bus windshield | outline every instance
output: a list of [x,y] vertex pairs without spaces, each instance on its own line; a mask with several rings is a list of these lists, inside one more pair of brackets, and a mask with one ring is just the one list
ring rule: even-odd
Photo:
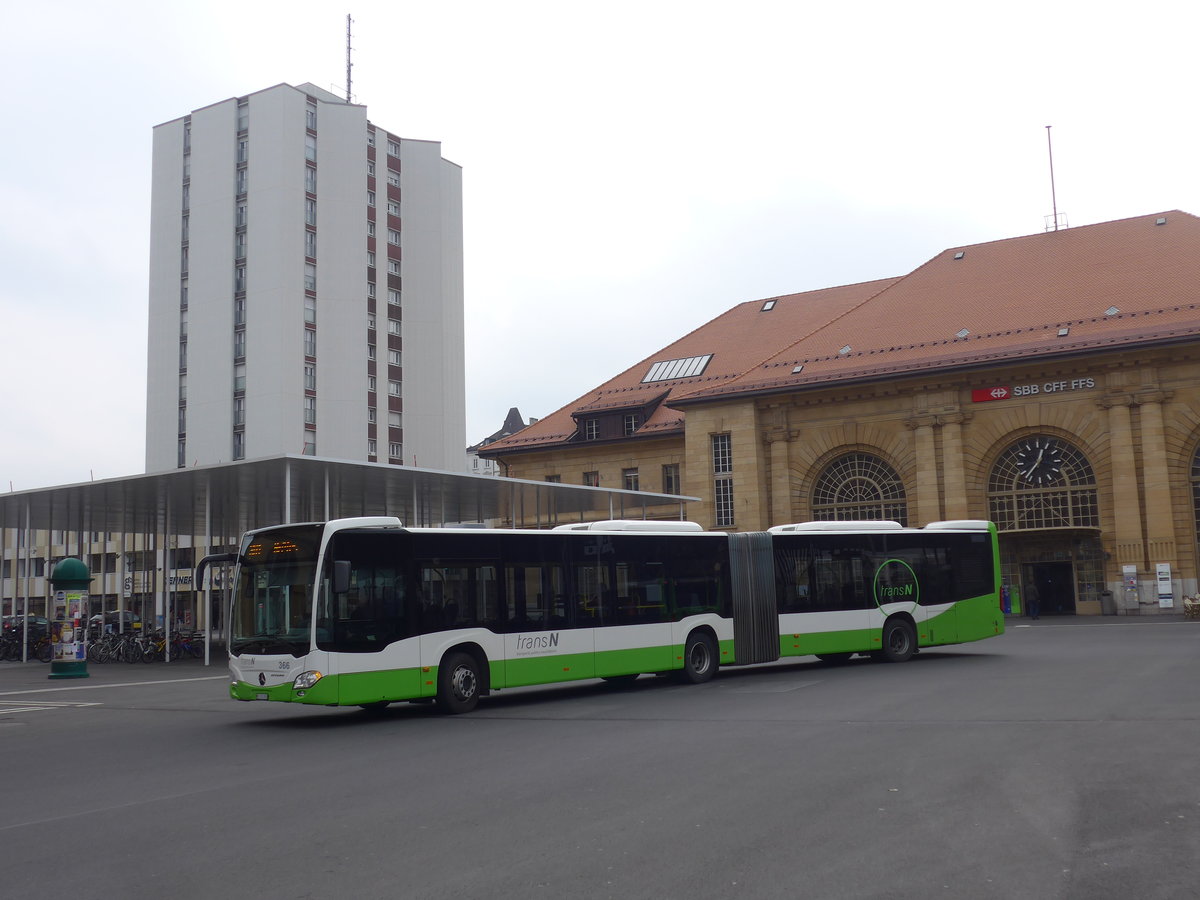
[[311,603],[322,530],[321,525],[303,525],[248,534],[243,541],[239,559],[239,574],[231,613],[230,651],[234,654],[288,654],[299,657],[309,652],[311,631]]

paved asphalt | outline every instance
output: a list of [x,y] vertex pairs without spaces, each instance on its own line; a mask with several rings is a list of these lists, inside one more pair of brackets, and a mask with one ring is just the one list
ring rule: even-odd
[[718,898],[1193,898],[1200,895],[1200,623],[1178,619],[1043,619],[990,641],[924,653],[903,666],[856,660],[839,668],[808,661],[726,670],[701,687],[646,676],[624,691],[598,683],[499,692],[468,716],[446,717],[427,706],[400,703],[381,714],[229,701],[221,665],[91,665],[89,679],[50,681],[44,664],[0,663],[0,897],[173,898]]

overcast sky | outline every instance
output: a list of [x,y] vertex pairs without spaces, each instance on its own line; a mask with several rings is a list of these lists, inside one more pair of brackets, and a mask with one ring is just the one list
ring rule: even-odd
[[284,82],[345,90],[345,14],[354,15],[354,93],[374,123],[409,138],[441,140],[443,156],[463,166],[465,232],[467,437],[472,443],[497,430],[512,405],[527,418],[545,416],[739,302],[907,273],[947,247],[1041,232],[1052,207],[1045,125],[1051,125],[1058,207],[1072,227],[1176,208],[1200,215],[1195,49],[1200,6],[1193,2],[825,3],[733,2],[353,2],[46,2],[9,6],[0,20],[0,65],[6,86],[0,158],[0,490],[23,489],[143,473],[151,129],[201,106]]

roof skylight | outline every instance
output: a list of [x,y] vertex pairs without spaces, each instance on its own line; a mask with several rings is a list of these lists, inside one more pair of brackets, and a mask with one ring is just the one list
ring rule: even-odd
[[967,337],[970,333],[969,329],[963,328],[956,332],[956,337],[960,339]]
[[760,311],[764,312],[773,309],[776,303],[776,299],[772,299],[764,302],[764,303]]
[[703,356],[698,356],[657,362],[653,363],[641,383],[646,383],[692,377],[702,374],[713,354],[708,354]]
[[1106,316],[1112,316],[1117,315],[1120,311],[1120,309],[1114,305],[1109,307],[1105,312]]

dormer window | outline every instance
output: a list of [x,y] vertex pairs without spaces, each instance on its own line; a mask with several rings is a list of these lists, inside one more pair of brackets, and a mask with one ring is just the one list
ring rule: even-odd
[[599,435],[599,424],[597,419],[588,419],[584,421],[584,439],[590,441],[597,440]]
[[624,436],[630,436],[635,434],[641,423],[641,418],[639,414],[635,413],[631,413],[624,416]]

